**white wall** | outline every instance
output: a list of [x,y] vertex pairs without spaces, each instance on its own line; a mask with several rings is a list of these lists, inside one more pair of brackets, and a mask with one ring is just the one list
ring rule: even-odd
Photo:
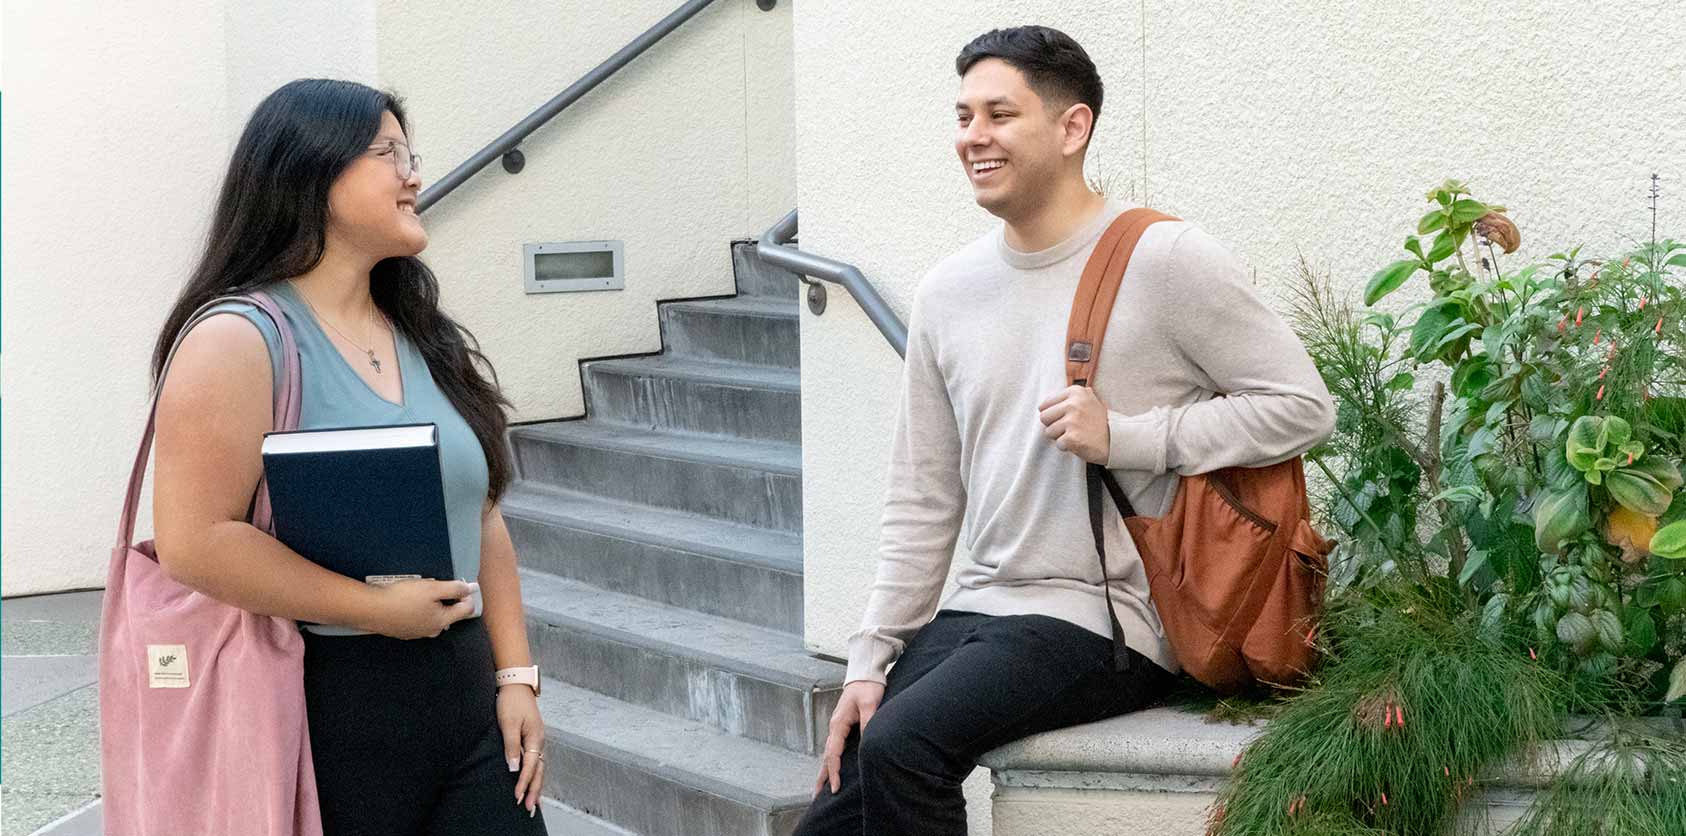
[[[441,279],[444,306],[479,337],[522,421],[582,414],[578,361],[586,357],[658,351],[657,300],[732,293],[729,241],[757,235],[795,205],[791,108],[790,1],[762,13],[752,0],[721,0],[705,10],[524,142],[525,171],[510,176],[496,163],[425,213],[432,243],[424,255]],[[415,146],[426,157],[425,178],[439,178],[676,7],[672,0],[606,3],[433,4],[381,0],[379,10],[381,81],[407,98]],[[625,290],[526,296],[522,286],[522,243],[620,238],[625,244]]]
[[8,0],[3,9],[4,70],[3,266],[4,404],[4,450],[0,453],[4,595],[102,586],[127,471],[145,416],[149,352],[166,309],[192,266],[230,147],[256,100],[279,83],[306,74],[372,80],[374,45],[372,3],[328,0],[216,3]]

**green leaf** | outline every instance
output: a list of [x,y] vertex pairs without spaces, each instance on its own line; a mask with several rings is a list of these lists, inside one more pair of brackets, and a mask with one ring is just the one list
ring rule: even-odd
[[[1686,253],[1682,253],[1672,257],[1665,262],[1665,266],[1686,268]],[[1437,212],[1430,214],[1439,214]]]
[[1537,414],[1530,420],[1529,436],[1531,440],[1538,442],[1548,442],[1553,441],[1567,424],[1567,422],[1548,414]]
[[1417,231],[1419,235],[1425,235],[1436,230],[1443,228],[1446,224],[1447,217],[1441,210],[1437,209],[1428,212],[1420,219]]
[[1669,677],[1669,686],[1664,698],[1664,703],[1676,701],[1686,695],[1686,657],[1676,661]]
[[1431,498],[1432,502],[1446,501],[1454,503],[1462,503],[1478,501],[1485,496],[1485,491],[1474,485],[1460,485],[1445,490]]
[[1444,207],[1448,207],[1452,204],[1453,196],[1452,192],[1444,187],[1440,187],[1433,193],[1434,199]]
[[1546,450],[1544,463],[1546,483],[1551,489],[1560,491],[1580,487],[1584,481],[1580,471],[1567,462],[1562,448],[1554,445]]
[[1633,603],[1633,609],[1638,610],[1657,606],[1658,600],[1659,585],[1651,583],[1641,584],[1634,592]]
[[1476,200],[1466,198],[1455,201],[1451,206],[1451,224],[1466,224],[1471,223],[1488,213],[1489,209],[1486,204]]
[[1599,643],[1605,648],[1614,652],[1622,649],[1624,635],[1620,621],[1614,613],[1607,609],[1599,609],[1592,613],[1591,619],[1598,637]]
[[1686,519],[1668,525],[1658,530],[1651,540],[1650,549],[1651,553],[1661,557],[1672,559],[1686,559]]
[[1604,477],[1604,482],[1612,498],[1624,507],[1641,514],[1654,517],[1659,516],[1667,510],[1673,498],[1671,493],[1657,479],[1635,467],[1613,469]]
[[1421,260],[1424,256],[1420,241],[1416,236],[1408,236],[1404,244],[1404,249],[1414,254]]
[[1460,397],[1468,397],[1478,392],[1491,382],[1492,374],[1492,365],[1486,356],[1473,355],[1462,360],[1454,371],[1450,382],[1453,393]]
[[1483,327],[1479,323],[1465,323],[1457,325],[1450,330],[1443,333],[1437,342],[1436,348],[1443,348],[1459,339],[1466,338]]
[[1592,526],[1587,489],[1578,486],[1574,489],[1549,491],[1538,498],[1534,507],[1535,544],[1540,551],[1550,554],[1558,554],[1564,542],[1577,536]]
[[1447,231],[1442,231],[1435,239],[1427,256],[1427,262],[1436,263],[1451,256],[1456,249],[1457,243],[1455,238]]
[[1623,626],[1627,637],[1627,651],[1629,656],[1642,657],[1649,653],[1656,644],[1659,637],[1651,613],[1643,607],[1629,607],[1626,611],[1626,618]]
[[1608,445],[1621,446],[1632,438],[1631,426],[1627,420],[1614,416],[1605,418],[1604,425],[1606,433],[1605,439]]
[[1489,551],[1481,549],[1476,549],[1469,552],[1467,560],[1458,578],[1458,585],[1463,586],[1468,586],[1472,578],[1488,563]]
[[1664,612],[1671,614],[1686,611],[1686,578],[1676,576],[1663,581],[1659,586],[1657,596],[1659,604]]
[[1482,634],[1492,638],[1498,638],[1504,624],[1504,617],[1511,596],[1502,592],[1492,596],[1484,605],[1480,623],[1480,627]]
[[1364,302],[1366,306],[1371,306],[1400,287],[1420,266],[1419,262],[1412,260],[1403,260],[1394,262],[1375,274],[1366,288]]
[[1679,489],[1683,483],[1682,476],[1677,466],[1670,460],[1659,455],[1652,455],[1638,460],[1628,468],[1645,474],[1656,480],[1667,491],[1672,492]]
[[1513,402],[1502,401],[1498,401],[1491,404],[1486,411],[1484,418],[1484,422],[1490,425],[1496,424],[1505,418]]
[[1556,628],[1556,634],[1560,641],[1579,650],[1583,649],[1596,638],[1596,629],[1588,617],[1578,612],[1570,612],[1561,617],[1558,621]]
[[1410,354],[1422,361],[1429,360],[1433,352],[1437,349],[1440,337],[1457,318],[1455,305],[1447,304],[1425,310],[1413,326],[1409,343]]
[[1568,462],[1579,471],[1586,472],[1592,470],[1594,464],[1603,452],[1604,441],[1603,430],[1603,419],[1591,415],[1580,417],[1571,425],[1564,449]]
[[1412,388],[1415,382],[1415,378],[1413,374],[1408,372],[1401,372],[1388,381],[1384,388],[1391,391],[1407,390]]

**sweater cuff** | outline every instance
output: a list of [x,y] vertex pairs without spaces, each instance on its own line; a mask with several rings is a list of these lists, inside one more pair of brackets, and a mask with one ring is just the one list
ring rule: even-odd
[[1109,442],[1108,469],[1144,471],[1157,475],[1167,471],[1167,448],[1166,429],[1169,411],[1162,406],[1140,415],[1128,416],[1112,411],[1108,413]]
[[849,640],[849,659],[846,672],[845,683],[862,680],[875,682],[881,684],[886,683],[886,673],[898,650],[894,643],[885,638],[868,634],[858,634]]

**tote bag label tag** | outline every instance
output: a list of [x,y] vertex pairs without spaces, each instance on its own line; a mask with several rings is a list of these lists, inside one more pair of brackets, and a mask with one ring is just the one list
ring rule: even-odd
[[185,645],[147,645],[150,688],[186,688],[190,686],[188,670],[187,650]]

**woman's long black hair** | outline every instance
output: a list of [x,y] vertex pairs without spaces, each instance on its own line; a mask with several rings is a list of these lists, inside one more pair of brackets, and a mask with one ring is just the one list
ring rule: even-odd
[[[305,78],[287,84],[268,96],[256,109],[239,139],[221,188],[204,253],[174,305],[157,340],[152,365],[154,387],[185,320],[203,304],[219,296],[252,291],[311,271],[324,256],[330,188],[343,171],[365,152],[379,130],[383,114],[390,111],[408,134],[408,122],[398,97],[354,82]],[[391,257],[378,262],[370,273],[373,302],[420,350],[435,381],[477,435],[489,467],[489,498],[496,502],[511,481],[512,469],[506,437],[508,402],[498,387],[496,375],[471,334],[439,309],[439,283],[429,268],[416,257]]]

